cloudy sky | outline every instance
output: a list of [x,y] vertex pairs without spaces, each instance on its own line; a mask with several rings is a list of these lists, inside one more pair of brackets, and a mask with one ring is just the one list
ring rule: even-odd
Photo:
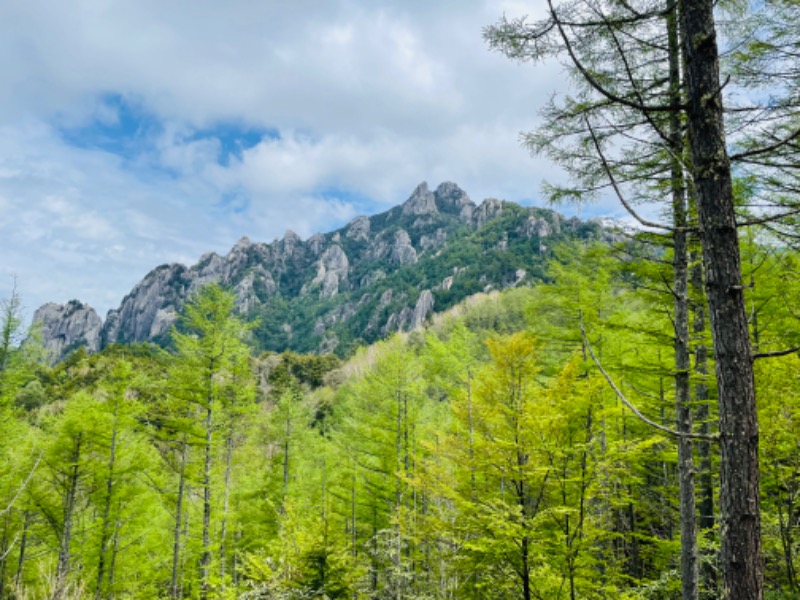
[[[493,0],[166,0],[6,0],[0,3],[0,188],[0,297],[7,298],[15,276],[28,318],[40,303],[78,298],[105,314],[155,265],[176,261],[192,264],[207,250],[225,253],[244,234],[257,241],[271,241],[290,228],[302,236],[339,227],[358,214],[373,214],[405,200],[419,182],[457,181],[476,201],[492,197],[537,204],[542,179],[559,177],[553,166],[520,148],[518,133],[535,125],[537,110],[564,80],[556,65],[519,65],[487,49],[481,29],[503,16],[537,15],[543,2]],[[612,204],[590,208],[592,214],[613,213]]]

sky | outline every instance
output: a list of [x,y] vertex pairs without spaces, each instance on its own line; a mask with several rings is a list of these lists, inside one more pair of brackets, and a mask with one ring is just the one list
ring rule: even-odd
[[[225,255],[241,236],[269,243],[291,229],[302,237],[339,228],[358,215],[378,213],[404,201],[422,180],[433,187],[444,181],[456,181],[477,203],[489,196],[538,206],[542,181],[558,181],[559,170],[545,159],[532,157],[520,144],[519,133],[536,127],[538,109],[565,84],[558,64],[518,64],[487,48],[481,30],[502,17],[539,16],[544,4],[538,0],[260,0],[74,0],[2,0],[0,8],[0,298],[8,298],[15,281],[28,318],[40,304],[78,299],[91,305],[104,317],[149,270],[169,262],[194,263],[209,250]],[[619,215],[619,208],[610,202],[589,208],[582,216]]]

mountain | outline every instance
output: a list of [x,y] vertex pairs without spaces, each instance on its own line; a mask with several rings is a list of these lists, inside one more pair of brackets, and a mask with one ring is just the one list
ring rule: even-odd
[[37,310],[34,321],[41,321],[44,344],[56,360],[80,345],[92,352],[113,343],[152,342],[167,343],[171,328],[188,296],[206,283],[217,282],[236,290],[238,310],[258,323],[253,332],[260,350],[346,353],[356,345],[372,342],[394,331],[414,329],[434,310],[441,311],[477,292],[530,283],[542,278],[554,244],[573,239],[614,239],[614,233],[597,222],[565,218],[553,211],[489,198],[477,206],[458,185],[447,181],[432,191],[422,182],[404,203],[376,216],[359,216],[343,228],[326,234],[316,233],[305,241],[292,231],[270,243],[253,242],[244,236],[224,257],[210,252],[190,267],[180,264],[161,265],[149,273],[102,322],[94,310],[75,300],[64,306],[49,303]]

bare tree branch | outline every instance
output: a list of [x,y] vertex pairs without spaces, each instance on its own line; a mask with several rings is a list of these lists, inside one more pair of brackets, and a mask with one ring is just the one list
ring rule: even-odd
[[[587,128],[590,134],[597,153],[600,159],[605,172],[616,195],[623,206],[634,219],[644,226],[671,231],[676,231],[676,228],[643,219],[632,207],[627,201],[624,196],[608,163],[595,132],[595,131],[588,118],[584,115],[584,120]],[[688,228],[683,229],[688,231]]]
[[738,161],[744,159],[769,153],[786,145],[790,145],[796,139],[800,138],[800,129],[797,129],[787,137],[779,140],[772,144],[771,145],[735,154],[729,157],[731,161]]
[[789,355],[795,353],[800,352],[800,346],[791,348],[777,351],[768,352],[764,352],[754,353],[752,356],[752,360],[756,361],[755,360],[763,358],[768,358],[779,357]]
[[9,503],[4,509],[0,510],[0,516],[4,515],[10,511],[16,501],[28,485],[34,474],[42,458],[43,452],[40,451],[39,455],[36,460],[33,466],[27,476],[25,480],[19,488],[14,496]]
[[602,366],[595,354],[590,343],[583,324],[583,320],[581,316],[580,329],[585,344],[592,360],[622,403],[638,418],[646,424],[654,428],[677,438],[682,438],[701,439],[709,441],[717,441],[719,436],[693,433],[682,433],[664,426],[652,420],[647,417],[629,401]]
[[737,227],[744,227],[764,224],[773,222],[800,213],[800,208],[798,208],[787,212],[775,215],[771,215],[766,217],[739,222],[735,223]]

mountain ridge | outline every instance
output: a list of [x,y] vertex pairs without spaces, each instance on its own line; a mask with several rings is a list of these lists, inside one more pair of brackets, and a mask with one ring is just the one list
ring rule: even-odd
[[254,333],[261,349],[347,353],[354,345],[375,340],[396,330],[416,328],[435,310],[443,310],[472,293],[511,286],[541,278],[540,268],[553,244],[563,239],[613,237],[609,230],[597,223],[565,218],[554,211],[489,198],[476,205],[456,183],[443,182],[433,191],[422,181],[405,202],[377,215],[355,217],[349,224],[331,232],[314,234],[304,241],[290,229],[270,243],[254,242],[244,235],[227,254],[206,253],[192,267],[177,263],[159,265],[147,274],[102,321],[93,308],[75,300],[63,305],[49,303],[36,310],[33,321],[41,323],[43,343],[56,361],[81,345],[91,352],[115,343],[168,342],[169,332],[188,296],[207,283],[216,282],[235,290],[238,312],[260,321]]

